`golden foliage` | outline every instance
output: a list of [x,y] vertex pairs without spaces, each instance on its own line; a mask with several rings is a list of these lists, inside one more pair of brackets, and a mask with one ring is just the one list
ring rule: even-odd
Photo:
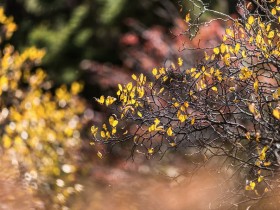
[[[72,84],[70,90],[64,85],[55,90],[55,95],[50,92],[51,82],[46,79],[47,75],[43,70],[38,67],[46,51],[32,47],[26,49],[21,53],[17,52],[12,45],[7,45],[2,48],[0,56],[0,140],[2,149],[10,161],[16,166],[21,168],[22,176],[33,177],[27,180],[27,184],[34,187],[31,188],[34,195],[43,195],[43,201],[48,208],[59,209],[66,204],[69,196],[74,193],[80,191],[81,187],[76,183],[75,173],[78,169],[78,152],[80,148],[80,129],[82,128],[81,117],[85,109],[85,103],[79,99],[77,94],[82,90],[82,84],[75,82]],[[16,26],[12,18],[9,18],[4,15],[4,9],[0,6],[0,26],[3,32],[2,38],[9,38],[15,30]]]

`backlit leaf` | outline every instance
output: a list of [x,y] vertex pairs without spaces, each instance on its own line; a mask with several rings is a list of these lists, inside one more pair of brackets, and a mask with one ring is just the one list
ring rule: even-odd
[[248,24],[251,25],[253,24],[254,20],[255,20],[253,16],[250,16],[248,19]]
[[172,127],[169,127],[166,132],[168,136],[172,136],[173,134],[173,132]]
[[278,110],[277,108],[273,110],[273,116],[279,120],[280,120],[280,113],[279,108]]

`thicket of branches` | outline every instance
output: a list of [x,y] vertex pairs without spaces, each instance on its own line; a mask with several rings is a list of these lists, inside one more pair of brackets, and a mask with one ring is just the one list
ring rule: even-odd
[[[200,26],[211,24],[216,21],[222,21],[226,26],[220,45],[203,48],[189,49],[185,44],[182,54],[190,50],[204,55],[195,66],[190,66],[181,58],[169,66],[163,66],[152,69],[151,75],[132,75],[132,81],[127,84],[119,84],[116,98],[110,96],[97,98],[97,102],[109,106],[115,111],[100,128],[93,126],[92,131],[95,141],[113,146],[118,143],[127,142],[132,145],[132,158],[137,154],[143,154],[149,158],[156,155],[163,155],[169,150],[184,150],[189,156],[200,154],[200,161],[195,160],[196,164],[203,165],[214,157],[225,157],[224,165],[234,171],[233,175],[239,177],[238,181],[233,189],[229,189],[229,194],[243,197],[236,205],[252,200],[257,201],[269,194],[277,192],[278,181],[277,180],[280,163],[279,151],[280,145],[280,104],[279,100],[280,94],[280,64],[279,60],[280,52],[279,28],[280,16],[280,1],[272,0],[268,1],[262,0],[243,1],[239,0],[236,8],[239,14],[239,18],[233,18],[225,14],[208,9],[208,6],[201,1],[191,1],[193,6],[189,10],[200,10],[195,16],[187,13],[185,19],[188,29],[177,36],[187,36],[194,37],[199,31]],[[218,17],[207,22],[201,22],[202,16],[209,14],[214,14]],[[152,76],[151,81],[147,81],[147,76]],[[98,156],[102,158],[102,153],[98,151]]]

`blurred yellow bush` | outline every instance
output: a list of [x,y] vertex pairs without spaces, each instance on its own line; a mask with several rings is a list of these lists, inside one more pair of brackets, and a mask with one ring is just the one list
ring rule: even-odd
[[41,198],[44,202],[44,208],[61,209],[66,209],[67,199],[71,194],[82,190],[82,186],[76,183],[75,173],[77,170],[78,152],[80,148],[80,130],[82,127],[81,118],[85,108],[85,103],[76,95],[83,89],[82,84],[76,82],[72,84],[70,90],[65,86],[62,86],[53,93],[51,91],[52,83],[46,79],[47,75],[43,70],[38,67],[46,51],[32,47],[29,48],[20,53],[14,49],[12,45],[6,44],[3,46],[4,41],[11,37],[17,27],[12,18],[5,16],[4,9],[0,7],[0,85],[0,133],[1,155],[10,161],[13,166],[18,168],[19,172],[19,177],[22,177],[24,182],[36,197]]

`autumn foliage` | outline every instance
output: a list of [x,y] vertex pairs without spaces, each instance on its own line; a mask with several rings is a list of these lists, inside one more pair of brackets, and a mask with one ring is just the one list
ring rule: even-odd
[[[234,171],[234,176],[240,177],[235,187],[227,193],[242,196],[240,203],[256,201],[270,193],[277,191],[278,183],[277,179],[280,163],[279,151],[280,145],[279,133],[280,129],[280,93],[279,78],[280,34],[279,30],[280,16],[280,0],[262,1],[239,1],[237,7],[240,16],[236,18],[208,9],[206,5],[193,2],[195,7],[200,7],[201,14],[193,17],[187,13],[185,21],[188,29],[180,34],[193,36],[199,33],[199,27],[206,26],[210,22],[201,22],[200,18],[203,14],[212,13],[221,17],[211,20],[211,22],[224,21],[227,26],[224,31],[221,42],[217,46],[197,47],[196,51],[205,56],[192,67],[179,56],[170,66],[154,67],[149,74],[132,75],[132,81],[126,84],[119,84],[115,98],[110,96],[97,99],[98,103],[110,107],[115,111],[101,127],[93,126],[92,130],[94,141],[113,146],[119,143],[130,144],[132,149],[131,156],[138,154],[151,158],[157,155],[161,156],[172,150],[183,151],[190,156],[200,154],[201,158],[194,162],[203,165],[215,157],[223,157],[227,167]],[[182,54],[195,50],[185,45]],[[102,159],[102,152],[98,152],[98,156]]]
[[[61,209],[66,207],[69,196],[82,190],[82,186],[76,182],[76,173],[78,169],[78,154],[81,144],[80,132],[83,120],[82,115],[85,109],[85,103],[78,97],[78,93],[82,90],[82,84],[76,82],[71,85],[70,89],[65,86],[59,87],[52,92],[52,82],[47,80],[47,75],[39,66],[42,59],[45,54],[45,50],[31,47],[20,53],[11,46],[8,41],[17,27],[12,18],[5,16],[4,9],[0,7],[0,45],[1,49],[0,58],[0,144],[1,157],[8,163],[12,165],[14,171],[18,171],[18,175],[14,178],[27,187],[28,195],[32,195],[36,200],[38,209]],[[1,161],[1,165],[5,162]]]

